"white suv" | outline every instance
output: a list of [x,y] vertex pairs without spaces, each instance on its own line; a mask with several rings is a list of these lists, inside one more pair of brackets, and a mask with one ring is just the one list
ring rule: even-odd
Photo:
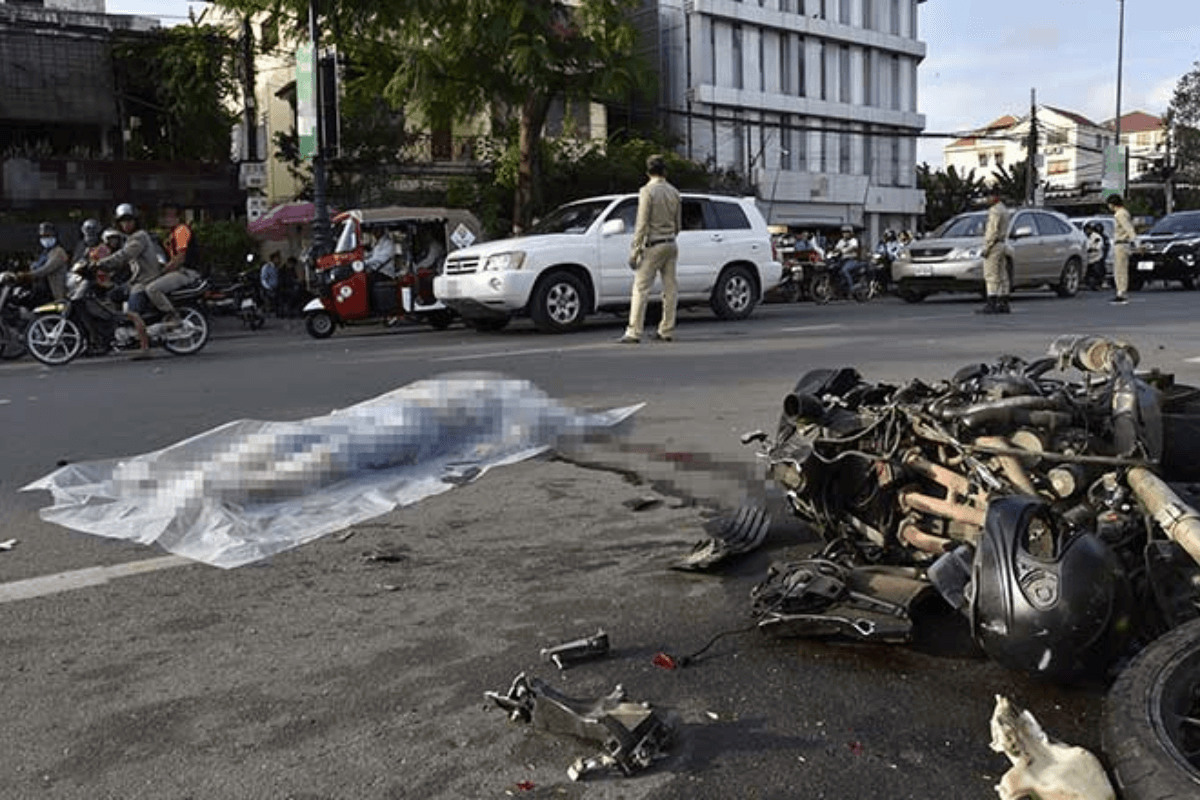
[[[515,315],[528,314],[541,332],[562,332],[578,328],[589,313],[600,311],[621,312],[628,308],[633,279],[628,259],[638,204],[637,194],[588,198],[559,207],[536,224],[526,236],[476,245],[450,253],[434,285],[434,294],[476,330],[499,330]],[[677,265],[679,307],[707,304],[722,319],[742,319],[748,316],[764,293],[779,283],[781,272],[767,227],[752,198],[682,194],[682,229],[677,239],[679,254]],[[651,297],[659,298],[657,282]]]

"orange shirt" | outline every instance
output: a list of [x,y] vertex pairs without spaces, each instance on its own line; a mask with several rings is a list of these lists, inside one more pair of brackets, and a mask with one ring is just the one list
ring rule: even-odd
[[180,223],[171,230],[164,242],[164,250],[169,258],[174,258],[177,254],[185,253],[192,237],[192,233],[190,228],[187,224]]

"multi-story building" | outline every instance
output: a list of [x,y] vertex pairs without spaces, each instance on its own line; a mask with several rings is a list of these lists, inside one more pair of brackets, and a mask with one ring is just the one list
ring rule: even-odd
[[[1153,169],[1166,154],[1168,145],[1168,133],[1161,118],[1139,110],[1121,116],[1120,136],[1121,142],[1126,148],[1129,177],[1136,178]],[[1115,134],[1115,120],[1109,120],[1103,125]]]
[[[1036,109],[1037,143],[1040,182],[1048,192],[1071,192],[1099,185],[1102,177],[1104,148],[1113,143],[1113,131],[1106,126],[1098,124],[1075,112],[1040,104]],[[952,142],[943,149],[945,164],[964,175],[974,169],[976,175],[990,181],[1004,168],[1011,170],[1014,165],[1027,160],[1031,119],[1029,115],[1018,118],[1012,115],[1003,115],[971,135]]]
[[924,128],[924,117],[917,110],[917,69],[927,50],[918,37],[918,0],[648,0],[638,25],[646,32],[647,52],[660,74],[657,114],[662,126],[680,136],[684,156],[747,176],[771,225],[796,228],[834,226],[847,223],[863,228],[868,241],[876,240],[884,228],[914,228],[924,209],[924,196],[915,181],[916,138]]

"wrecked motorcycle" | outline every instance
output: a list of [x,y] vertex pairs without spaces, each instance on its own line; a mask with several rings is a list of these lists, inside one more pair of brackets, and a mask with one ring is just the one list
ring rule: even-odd
[[[785,399],[776,435],[748,434],[745,442],[761,441],[771,480],[782,490],[792,513],[819,533],[824,545],[813,558],[773,565],[751,597],[760,630],[787,635],[845,635],[864,640],[906,641],[924,600],[940,597],[961,613],[977,646],[1007,668],[1055,681],[1110,676],[1126,658],[1164,634],[1125,670],[1108,702],[1123,750],[1113,758],[1128,797],[1184,797],[1160,792],[1171,779],[1195,789],[1200,783],[1200,630],[1188,621],[1200,618],[1200,518],[1192,492],[1200,476],[1200,391],[1157,371],[1138,373],[1138,353],[1131,345],[1103,337],[1062,337],[1052,343],[1047,356],[1030,361],[1013,356],[964,368],[950,379],[931,384],[916,380],[897,386],[869,382],[851,368],[814,370],[804,375]],[[1131,767],[1151,757],[1165,768],[1147,777]],[[1143,721],[1132,734],[1130,717]]]

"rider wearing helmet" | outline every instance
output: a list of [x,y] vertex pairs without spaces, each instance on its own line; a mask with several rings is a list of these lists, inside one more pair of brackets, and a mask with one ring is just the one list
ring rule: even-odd
[[49,222],[41,222],[38,227],[39,244],[42,249],[37,259],[31,264],[30,269],[17,275],[17,280],[27,284],[34,281],[44,280],[49,292],[56,301],[66,298],[66,275],[69,264],[69,255],[59,242],[54,225]]
[[149,343],[142,317],[149,305],[146,295],[146,287],[162,273],[154,245],[148,232],[140,228],[137,212],[130,203],[121,203],[115,210],[116,226],[127,238],[120,250],[94,262],[96,269],[111,270],[128,264],[133,272],[129,280],[129,295],[126,312],[137,328],[141,347],[138,357],[146,357],[149,353]]
[[840,269],[848,293],[854,283],[854,271],[859,265],[859,253],[860,247],[858,239],[854,236],[854,229],[851,225],[847,224],[841,227],[841,237],[831,249],[833,253],[840,258]]
[[73,256],[73,262],[88,257],[89,252],[100,244],[102,227],[102,222],[94,218],[87,218],[80,226],[81,239]]

